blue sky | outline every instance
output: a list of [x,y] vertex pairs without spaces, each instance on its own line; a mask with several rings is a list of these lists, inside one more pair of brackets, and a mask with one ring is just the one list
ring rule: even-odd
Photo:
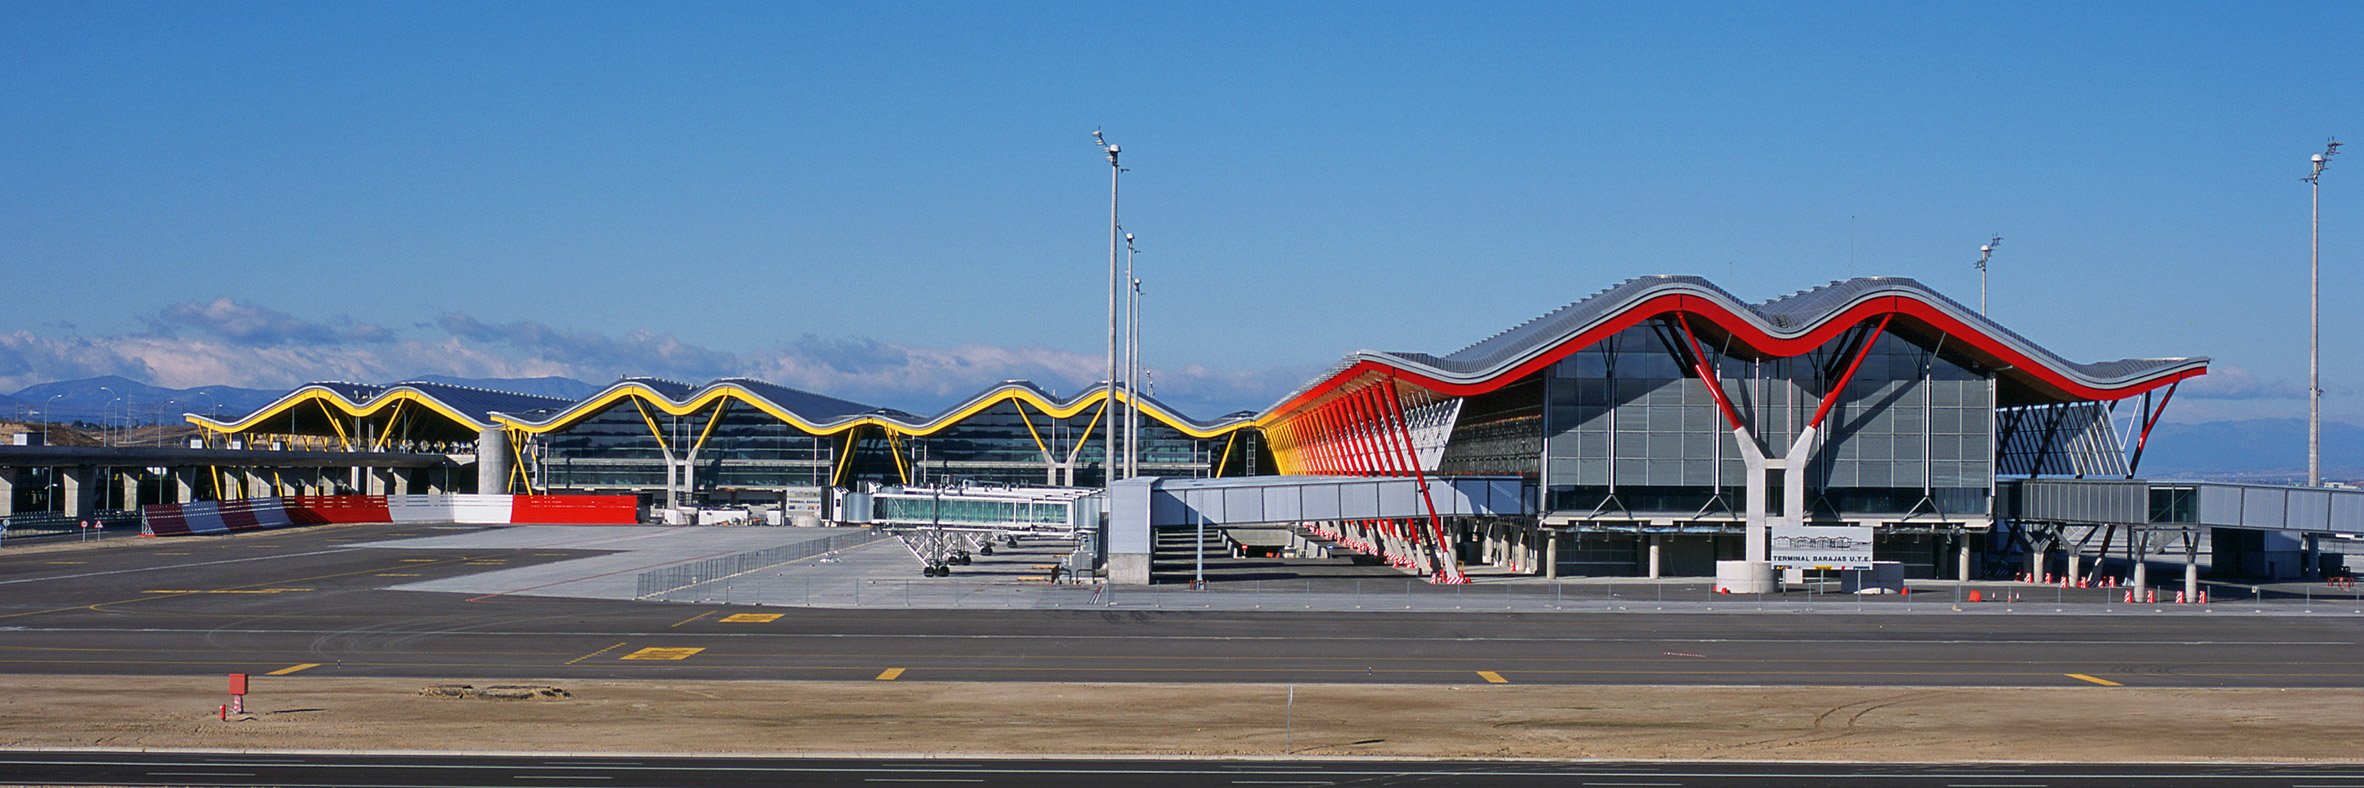
[[[1126,150],[1125,222],[1139,235],[1147,294],[1145,353],[1165,395],[1200,413],[1258,407],[1354,348],[1447,351],[1635,274],[1698,273],[1754,300],[1853,275],[1910,275],[1974,303],[1976,246],[1998,232],[1993,314],[2020,332],[2078,361],[2150,355],[2213,355],[2217,374],[2175,401],[2179,420],[2303,415],[2308,156],[2334,135],[2364,140],[2364,4],[1076,4],[0,3],[0,386],[115,372],[165,385],[279,385],[330,377],[749,374],[906,408],[925,408],[1008,376],[1072,387],[1093,377],[1103,351],[1106,170],[1088,132],[1101,127]],[[2326,185],[2326,408],[2335,419],[2364,420],[2364,153],[2335,163]]]

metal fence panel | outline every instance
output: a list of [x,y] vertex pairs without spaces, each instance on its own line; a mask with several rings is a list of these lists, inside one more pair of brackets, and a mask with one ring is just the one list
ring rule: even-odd
[[641,573],[636,579],[636,598],[647,599],[724,578],[773,567],[793,561],[844,549],[891,537],[884,529],[859,529],[819,539],[755,551],[750,551],[677,565]]

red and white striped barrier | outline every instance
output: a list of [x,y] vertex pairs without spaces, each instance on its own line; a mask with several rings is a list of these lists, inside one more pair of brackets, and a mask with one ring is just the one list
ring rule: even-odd
[[527,496],[458,494],[390,496],[298,496],[283,498],[255,498],[146,506],[142,508],[143,533],[159,536],[207,534],[337,523],[583,524],[637,524],[638,500],[628,496],[558,495]]

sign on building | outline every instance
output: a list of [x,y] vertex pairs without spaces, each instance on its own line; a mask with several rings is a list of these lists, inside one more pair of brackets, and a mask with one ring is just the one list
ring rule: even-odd
[[1870,569],[1874,563],[1873,543],[1875,528],[1871,526],[1843,526],[1777,525],[1771,527],[1771,563],[1775,565],[1814,569]]

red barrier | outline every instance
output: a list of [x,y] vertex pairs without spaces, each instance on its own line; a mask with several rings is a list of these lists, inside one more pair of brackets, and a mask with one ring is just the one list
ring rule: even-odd
[[639,515],[637,498],[627,496],[574,495],[520,495],[512,497],[510,522],[516,524],[637,524]]
[[[340,495],[242,499],[144,506],[141,510],[148,532],[159,537],[249,530],[305,525],[395,522],[386,496]],[[469,500],[478,511],[491,507],[490,519],[469,521],[499,523],[499,510],[505,503],[508,524],[638,524],[638,500],[630,496],[577,495],[414,496],[405,498]]]
[[335,495],[331,496],[294,496],[283,499],[290,519],[297,524],[371,523],[392,522],[385,496],[355,495]]
[[242,504],[255,499],[241,499],[223,502],[220,512],[224,525],[233,531],[242,531],[259,529],[260,525],[251,506]]
[[148,533],[157,536],[172,536],[189,535],[191,531],[181,505],[175,504],[142,506],[142,517]]

